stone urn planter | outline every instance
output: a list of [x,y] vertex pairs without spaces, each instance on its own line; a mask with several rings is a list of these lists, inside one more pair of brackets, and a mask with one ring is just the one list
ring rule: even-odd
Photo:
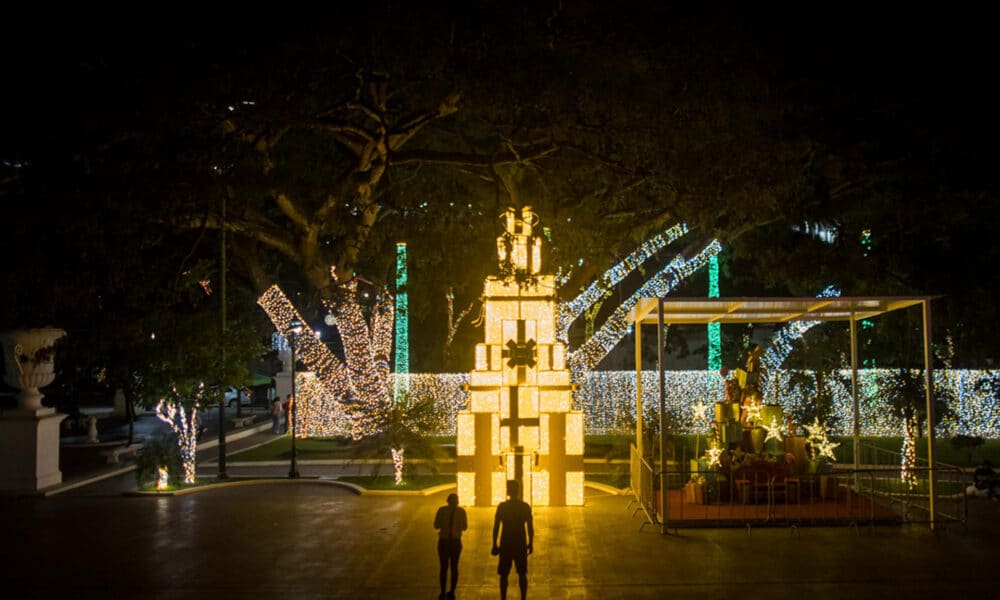
[[53,328],[0,331],[0,342],[4,352],[5,380],[8,384],[21,390],[17,397],[19,410],[5,411],[0,415],[0,491],[33,492],[50,488],[61,483],[62,477],[59,468],[59,424],[66,416],[41,405],[42,394],[38,389],[52,383],[55,377],[54,366],[54,350],[56,341],[66,334],[64,330]]
[[67,333],[63,330],[55,328],[36,328],[15,330],[0,332],[0,342],[3,348],[5,368],[5,381],[10,385],[21,390],[17,397],[20,410],[36,411],[42,408],[41,400],[43,396],[39,389],[52,383],[55,377],[54,366],[54,344]]

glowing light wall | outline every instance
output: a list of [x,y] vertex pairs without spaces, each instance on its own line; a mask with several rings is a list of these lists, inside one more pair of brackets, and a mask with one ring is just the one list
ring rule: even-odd
[[[716,371],[720,369],[722,365],[721,360],[721,324],[717,322],[707,324],[708,344],[708,370],[712,371]],[[717,255],[711,258],[709,264],[709,281],[708,298],[719,298],[719,259]]]
[[[986,438],[1000,438],[1000,397],[994,396],[990,383],[1000,377],[998,370],[935,369],[935,389],[947,393],[949,413],[936,427],[938,436],[977,435]],[[576,404],[585,413],[584,428],[588,435],[599,435],[634,430],[635,392],[635,371],[587,371],[579,386]],[[724,395],[721,379],[716,371],[669,371],[665,373],[667,411],[675,415],[679,433],[704,433],[704,423],[695,423],[693,407],[700,401],[707,404]],[[468,413],[470,373],[447,373],[442,374],[409,374],[411,391],[416,396],[432,395],[444,416],[439,435],[454,434],[458,415]],[[903,424],[897,413],[887,409],[888,401],[879,385],[884,379],[893,375],[893,370],[862,370],[858,371],[862,390],[873,389],[879,392],[870,395],[866,393],[859,399],[862,435],[901,435]],[[779,401],[786,415],[809,402],[809,388],[792,386],[793,374],[813,375],[808,371],[788,371],[780,369],[771,372],[777,383]],[[832,386],[835,397],[832,417],[828,421],[831,435],[849,434],[852,417],[852,403],[849,387],[837,383]],[[655,420],[657,373],[653,370],[643,371],[643,407],[648,419]],[[838,374],[841,379],[849,378],[849,369]],[[301,377],[297,386],[306,385]]]
[[509,208],[503,217],[504,231],[497,241],[501,276],[486,278],[484,293],[484,342],[476,345],[474,370],[469,374],[469,409],[457,413],[457,461],[459,497],[477,506],[493,506],[504,499],[506,479],[521,480],[525,500],[535,505],[583,505],[583,442],[584,414],[572,409],[572,392],[565,345],[556,339],[556,292],[554,275],[541,274],[541,237],[533,235],[538,218],[527,206],[520,211]]
[[[409,373],[408,314],[407,271],[407,243],[397,243],[396,275],[395,344],[395,353],[394,370],[397,375]],[[407,396],[409,379],[405,377],[396,377],[394,384],[394,396],[396,403],[401,401]]]

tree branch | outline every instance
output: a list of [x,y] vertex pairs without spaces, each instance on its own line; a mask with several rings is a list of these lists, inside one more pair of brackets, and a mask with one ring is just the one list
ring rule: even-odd
[[[299,253],[293,237],[285,230],[276,226],[265,218],[252,215],[248,217],[226,217],[225,230],[252,238],[278,251],[294,260],[299,259]],[[191,217],[173,222],[177,226],[190,229],[205,228],[220,230],[223,226],[218,215],[209,215],[205,217]]]
[[283,213],[304,232],[308,232],[311,226],[308,219],[299,209],[295,202],[284,193],[280,192],[272,191],[272,196],[276,204]]
[[561,147],[551,144],[522,150],[517,154],[509,152],[502,152],[492,156],[465,153],[443,152],[428,150],[400,151],[390,155],[391,164],[424,163],[471,167],[481,167],[488,168],[492,165],[514,164],[525,163],[543,158],[557,152]]
[[461,99],[461,93],[455,92],[446,97],[439,105],[436,110],[426,112],[408,119],[394,129],[388,136],[388,148],[393,151],[398,150],[428,124],[434,121],[448,116],[458,111]]

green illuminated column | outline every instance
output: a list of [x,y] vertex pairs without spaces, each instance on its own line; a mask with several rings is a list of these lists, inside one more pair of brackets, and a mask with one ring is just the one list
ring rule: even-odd
[[[720,324],[716,322],[707,324],[708,340],[708,369],[711,371],[718,371],[721,367],[721,337]],[[711,258],[709,265],[709,283],[708,298],[719,298],[719,263],[718,254]]]
[[395,375],[396,373],[394,396],[396,403],[404,400],[409,388],[408,374],[409,370],[408,315],[407,274],[407,247],[405,242],[397,243],[396,284],[395,333]]

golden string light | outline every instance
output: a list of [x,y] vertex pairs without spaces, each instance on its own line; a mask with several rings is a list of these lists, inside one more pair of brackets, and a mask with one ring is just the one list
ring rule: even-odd
[[[383,424],[383,419],[391,401],[390,372],[389,364],[392,348],[394,313],[393,298],[387,293],[381,294],[372,308],[371,326],[367,323],[356,299],[356,280],[348,284],[347,299],[336,304],[325,302],[333,317],[344,348],[346,364],[338,359],[314,333],[278,286],[272,286],[257,300],[279,332],[286,332],[294,319],[303,323],[303,332],[296,337],[296,354],[312,371],[318,381],[312,382],[300,394],[296,427],[301,426],[306,435],[344,434],[344,417],[350,416],[349,434],[356,438],[374,434]],[[336,409],[336,403],[345,405]]]
[[189,484],[195,483],[196,469],[196,458],[198,423],[198,409],[195,403],[188,413],[182,404],[169,400],[161,399],[155,407],[154,412],[159,419],[169,425],[176,435],[181,454],[182,464],[184,471],[184,483]]
[[640,298],[651,297],[664,297],[681,282],[708,264],[711,258],[721,252],[722,246],[717,240],[713,240],[689,261],[679,254],[672,261],[646,282],[614,311],[596,333],[569,355],[570,368],[574,375],[574,380],[579,382],[584,373],[595,368],[598,364],[628,333],[632,327],[627,316]]
[[568,344],[568,333],[571,324],[590,307],[600,300],[615,286],[657,252],[688,232],[687,224],[679,223],[640,245],[627,257],[611,267],[572,300],[560,303],[557,309],[557,339]]

